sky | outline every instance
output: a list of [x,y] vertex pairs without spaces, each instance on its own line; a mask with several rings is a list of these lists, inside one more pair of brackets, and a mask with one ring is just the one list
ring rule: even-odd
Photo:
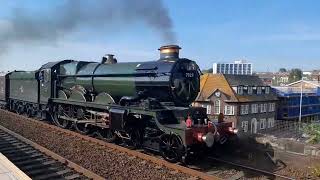
[[[163,5],[167,9],[172,22],[172,30],[176,36],[176,44],[182,47],[181,56],[194,60],[198,63],[201,69],[208,69],[216,62],[231,62],[235,60],[244,59],[252,63],[255,71],[277,71],[280,67],[291,68],[300,68],[304,70],[320,69],[320,1],[314,0],[297,1],[293,0],[270,0],[266,1],[240,0],[225,1],[211,0],[194,1],[170,0],[163,0]],[[67,59],[99,61],[104,54],[111,53],[115,55],[119,62],[157,60],[159,57],[158,48],[162,45],[173,42],[168,42],[162,38],[157,29],[151,27],[143,21],[137,20],[133,22],[104,22],[104,28],[97,25],[76,28],[72,31],[56,39],[50,39],[46,42],[16,41],[11,43],[5,48],[0,46],[0,71],[7,70],[33,70],[37,69],[46,62]],[[2,0],[0,8],[0,42],[1,40],[1,33],[10,20],[14,11],[20,8],[30,12],[29,16],[40,17],[48,11],[66,0],[45,0],[41,1],[25,0]],[[58,16],[61,12],[55,12]],[[47,22],[50,23],[50,17]]]

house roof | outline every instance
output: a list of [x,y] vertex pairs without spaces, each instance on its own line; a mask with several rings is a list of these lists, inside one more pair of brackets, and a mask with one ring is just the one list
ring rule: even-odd
[[301,80],[294,82],[287,85],[288,86],[293,86],[302,82],[303,83],[309,84],[315,86],[316,87],[320,87],[320,82],[318,81],[312,81]]
[[234,75],[226,74],[224,75],[226,79],[230,85],[231,86],[237,86],[241,85],[246,86],[264,86],[264,84],[258,76],[246,75]]
[[196,101],[205,101],[210,98],[210,97],[214,92],[218,90],[227,95],[230,98],[226,101],[233,102],[245,102],[262,101],[266,101],[277,100],[277,97],[275,93],[271,92],[269,93],[271,94],[251,95],[240,95],[235,92],[232,87],[241,85],[244,86],[264,86],[263,82],[258,76],[244,75],[235,75],[215,74],[205,74],[201,76],[201,80],[200,87],[201,89]]
[[229,98],[236,100],[236,98],[233,90],[228,83],[223,74],[205,74],[201,76],[200,89],[200,93],[199,93],[197,98],[196,101],[204,101],[208,99],[216,90],[218,90],[229,96],[231,97]]

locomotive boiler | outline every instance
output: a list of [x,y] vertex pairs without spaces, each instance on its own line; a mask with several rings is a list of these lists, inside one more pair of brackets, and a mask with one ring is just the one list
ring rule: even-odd
[[188,106],[194,101],[199,91],[199,78],[200,72],[196,63],[188,59],[179,58],[179,46],[172,45],[168,46],[164,46],[160,48],[160,59],[156,61],[144,62],[134,62],[116,63],[116,59],[111,54],[103,58],[101,63],[89,62],[79,62],[75,61],[61,65],[59,77],[61,78],[62,95],[70,96],[80,96],[83,101],[87,101],[104,99],[117,104],[131,104],[142,99],[147,99],[177,106]]

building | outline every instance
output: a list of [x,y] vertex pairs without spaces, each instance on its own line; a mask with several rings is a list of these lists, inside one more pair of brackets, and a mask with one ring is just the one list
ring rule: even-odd
[[245,75],[252,75],[252,63],[248,63],[244,61],[236,61],[233,63],[214,63],[213,66],[213,74],[228,74]]
[[279,104],[277,110],[277,119],[286,120],[294,120],[298,121],[300,116],[300,110],[301,96],[302,94],[301,115],[301,119],[303,122],[307,122],[320,120],[320,83],[317,81],[309,81],[301,80],[290,84],[284,87],[272,87],[275,89],[279,99]]
[[256,72],[255,75],[256,75],[262,80],[264,84],[268,86],[272,86],[273,81],[274,77],[274,73],[270,72]]
[[276,94],[272,91],[270,86],[266,86],[258,76],[244,75],[234,75],[212,74],[206,74],[201,77],[201,89],[196,101],[192,104],[195,106],[207,107],[207,113],[210,119],[217,120],[219,116],[223,115],[225,121],[232,122],[234,127],[238,128],[242,133],[256,133],[260,131],[263,131],[274,126],[275,112],[277,99]]
[[258,72],[254,74],[260,77],[259,78],[267,85],[271,86],[287,86],[285,85],[289,84],[289,72],[278,72],[274,73],[270,72]]

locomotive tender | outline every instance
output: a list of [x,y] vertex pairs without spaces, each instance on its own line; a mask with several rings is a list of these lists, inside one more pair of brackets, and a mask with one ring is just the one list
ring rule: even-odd
[[[137,148],[141,147],[155,151],[160,152],[165,159],[172,162],[183,160],[196,149],[205,145],[211,147],[214,142],[234,133],[229,123],[213,124],[207,118],[205,108],[188,107],[197,97],[200,87],[200,69],[194,61],[184,58],[179,58],[180,47],[175,45],[169,45],[160,47],[160,59],[155,61],[118,63],[112,54],[102,58],[101,63],[69,60],[48,63],[42,66],[39,70],[30,72],[20,71],[11,72],[0,78],[0,106],[5,107],[20,114],[26,114],[30,117],[38,116],[51,119],[58,127],[67,128],[74,126],[77,131],[83,134],[94,133],[109,142],[120,141],[130,147]],[[192,122],[192,125],[186,123],[186,121]]]

